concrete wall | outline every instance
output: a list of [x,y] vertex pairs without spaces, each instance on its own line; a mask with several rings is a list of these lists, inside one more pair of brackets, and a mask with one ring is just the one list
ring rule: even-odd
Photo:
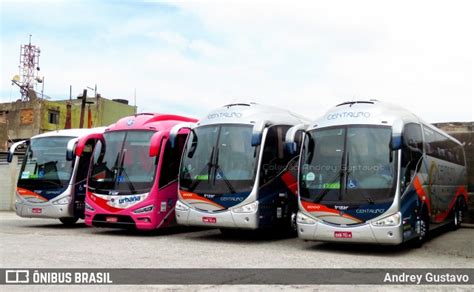
[[126,116],[134,115],[136,112],[136,107],[119,103],[111,100],[103,99],[100,105],[101,118],[100,120],[102,126],[107,126]]
[[[6,103],[0,104],[0,111],[4,113],[7,124],[8,130],[8,136],[12,139],[21,139],[28,138],[34,135],[41,133],[40,127],[40,123],[41,119],[40,114],[42,106],[42,100],[35,100],[27,103],[23,102],[18,102]],[[22,116],[26,116],[25,113],[31,113],[31,121],[26,118],[23,119]],[[4,141],[0,141],[0,143],[4,143]]]
[[10,210],[14,210],[15,196],[16,185],[20,169],[16,155],[13,161],[9,164],[3,163],[5,162],[0,162],[0,211]]
[[7,128],[7,124],[2,122],[0,122],[0,151],[7,151],[7,145],[8,137]]
[[[35,135],[46,132],[55,130],[64,129],[66,121],[66,117],[68,100],[56,101],[38,99],[33,101],[23,102],[0,103],[0,113],[1,121],[6,121],[7,132],[9,137],[14,140],[27,139]],[[88,102],[94,103],[86,106],[84,117],[84,127],[88,126],[88,108],[90,108],[92,115],[92,127],[107,126],[123,117],[136,114],[136,107],[127,105],[103,98],[87,98]],[[78,128],[80,124],[81,106],[82,99],[73,99],[71,102],[71,124],[72,128]],[[49,123],[49,115],[50,111],[57,111],[59,114],[59,124]],[[7,139],[0,134],[0,149]]]

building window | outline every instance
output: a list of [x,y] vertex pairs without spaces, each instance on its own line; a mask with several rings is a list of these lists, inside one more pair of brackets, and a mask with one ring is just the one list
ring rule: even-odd
[[50,124],[59,124],[59,111],[55,111],[51,110],[48,113],[48,119]]

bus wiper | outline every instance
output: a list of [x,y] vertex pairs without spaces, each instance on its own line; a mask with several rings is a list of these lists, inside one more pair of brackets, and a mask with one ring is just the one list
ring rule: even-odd
[[199,177],[207,168],[207,179],[209,183],[212,167],[215,165],[211,162],[213,162],[215,147],[213,147],[211,151],[210,159],[209,160],[198,173],[197,177],[189,188],[189,192],[190,190],[192,192],[202,180],[199,179]]
[[221,176],[229,190],[230,190],[232,194],[235,194],[236,192],[229,180],[226,177],[224,173],[220,167],[218,163],[219,159],[219,147],[216,152],[216,160],[215,167],[214,182],[213,182],[215,185],[215,182],[217,174],[217,170],[221,169],[222,174]]
[[[345,159],[345,153],[343,152],[341,159],[340,166],[340,170],[336,173],[334,177],[333,177],[329,180],[329,184],[332,185],[337,178],[339,181],[339,198],[341,194],[341,189],[342,177],[344,176],[345,172],[345,163],[344,157]],[[325,188],[318,196],[316,200],[315,199],[315,203],[319,203],[329,192],[329,190],[332,188]]]
[[[351,181],[350,176],[352,172],[350,169],[349,158],[349,150],[346,155],[346,171],[345,169],[346,176],[345,187],[344,185],[345,194],[347,193],[347,189],[348,183],[349,182]],[[371,205],[375,204],[374,203],[373,199],[369,196],[366,196],[364,192],[361,191],[361,193],[365,200]]]
[[62,184],[47,180],[41,180],[41,183],[47,183],[57,186],[61,187],[63,186]]
[[127,178],[127,183],[132,193],[136,193],[135,190],[135,188],[128,175],[127,172],[124,167],[123,168],[126,152],[123,152],[119,169],[119,172],[118,177],[120,178],[124,173]]

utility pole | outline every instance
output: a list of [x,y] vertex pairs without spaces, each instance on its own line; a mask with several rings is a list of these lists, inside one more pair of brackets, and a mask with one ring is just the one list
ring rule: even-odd
[[83,128],[84,124],[84,115],[86,103],[87,95],[87,89],[85,89],[84,88],[82,97],[81,106],[80,121],[79,128]]
[[71,116],[72,98],[72,85],[70,85],[70,93],[69,100],[66,104],[66,110],[67,108],[66,115],[65,129],[71,129]]

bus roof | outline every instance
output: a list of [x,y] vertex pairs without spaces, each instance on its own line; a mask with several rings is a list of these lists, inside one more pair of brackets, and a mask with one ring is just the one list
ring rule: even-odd
[[397,105],[373,99],[369,100],[351,101],[345,102],[335,106],[328,111],[321,117],[312,122],[308,130],[319,128],[343,125],[352,125],[356,124],[361,125],[369,125],[392,126],[397,123],[407,124],[408,123],[417,123],[422,125],[445,136],[461,145],[461,143],[450,135],[430,124],[425,122],[413,113],[404,108]]
[[183,116],[169,114],[149,113],[139,113],[132,116],[128,116],[123,118],[119,120],[114,124],[110,125],[105,131],[106,132],[112,131],[129,130],[145,130],[164,131],[169,130],[175,125],[179,123],[186,122],[196,122],[196,119]]
[[82,137],[92,133],[99,133],[103,132],[107,128],[105,127],[98,127],[96,128],[83,128],[71,129],[67,129],[52,131],[33,136],[31,139],[35,139],[49,137]]
[[197,123],[197,126],[201,126],[215,124],[254,124],[260,121],[266,121],[270,124],[296,125],[302,123],[308,123],[309,120],[301,116],[284,109],[250,102],[251,103],[237,103],[229,104],[214,110],[209,113]]

